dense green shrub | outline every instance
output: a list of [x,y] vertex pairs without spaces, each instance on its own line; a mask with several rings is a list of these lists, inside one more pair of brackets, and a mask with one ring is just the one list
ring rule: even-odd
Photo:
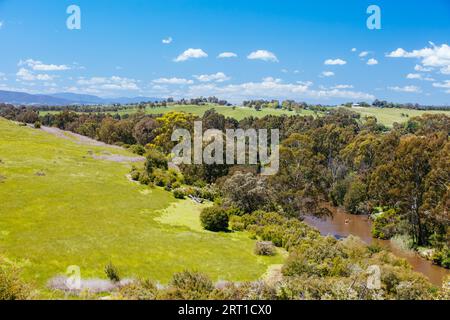
[[136,154],[141,156],[145,154],[146,150],[142,145],[138,144],[134,145],[133,145],[129,147],[130,151]]
[[435,249],[432,259],[433,263],[439,265],[448,269],[450,269],[450,251],[449,247],[445,246],[441,249]]
[[151,180],[156,186],[163,187],[170,185],[172,184],[170,183],[177,181],[176,175],[173,174],[165,170],[163,170],[158,168],[153,170],[149,176]]
[[228,228],[229,218],[225,210],[219,207],[216,206],[203,209],[200,215],[201,225],[202,223],[203,228],[207,230],[216,232],[221,231],[226,231]]
[[246,213],[242,210],[237,208],[232,208],[234,207],[230,208],[229,208],[226,210],[228,215],[231,216],[241,216],[245,214]]
[[308,239],[304,240],[301,244],[292,250],[286,263],[283,268],[283,274],[286,276],[297,276],[303,274],[322,277],[335,276],[347,276],[350,272],[350,263],[348,259],[348,256],[342,248],[341,244],[337,242],[337,240],[331,237],[322,237],[314,240]]
[[237,216],[230,216],[229,223],[231,229],[235,231],[244,231],[245,229],[245,225],[243,222],[241,217]]
[[146,156],[146,163],[145,165],[147,172],[151,173],[154,169],[160,169],[167,170],[168,168],[168,164],[167,157],[162,153],[155,149],[151,149],[147,151]]
[[134,181],[139,181],[141,174],[141,172],[139,170],[135,169],[133,169],[130,174],[131,179]]
[[192,196],[198,198],[211,201],[214,201],[215,199],[218,195],[218,193],[213,187],[209,186],[201,187],[190,186],[186,186],[184,187],[180,187],[176,188],[177,192],[177,193],[181,198],[181,196],[186,197]]
[[185,194],[181,188],[177,188],[173,190],[174,197],[177,199],[185,199]]
[[255,246],[255,254],[265,256],[272,256],[276,253],[274,245],[271,241],[258,241]]

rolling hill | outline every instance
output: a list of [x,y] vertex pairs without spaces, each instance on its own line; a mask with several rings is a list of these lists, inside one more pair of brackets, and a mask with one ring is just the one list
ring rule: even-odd
[[70,93],[59,93],[46,95],[38,94],[30,94],[22,92],[6,91],[0,90],[0,102],[18,105],[46,105],[50,106],[71,105],[77,104],[92,105],[103,105],[116,103],[125,104],[138,103],[144,101],[161,101],[161,99],[153,97],[128,97],[104,98],[93,95]]

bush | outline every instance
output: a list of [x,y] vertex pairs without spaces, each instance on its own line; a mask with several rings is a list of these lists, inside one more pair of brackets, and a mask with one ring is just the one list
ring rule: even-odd
[[231,216],[229,220],[229,224],[231,229],[235,231],[244,231],[245,229],[245,225],[243,222],[241,217],[237,216]]
[[139,174],[139,178],[138,179],[141,184],[146,185],[151,185],[152,183],[152,181],[148,174],[145,172]]
[[183,178],[181,174],[175,170],[171,169],[167,170],[162,170],[164,169],[157,168],[152,171],[149,175],[150,180],[156,185],[162,187],[167,187],[167,190],[170,190],[180,186],[183,181]]
[[174,197],[177,199],[185,199],[185,195],[182,189],[180,188],[178,188],[173,190]]
[[105,272],[109,280],[110,280],[114,282],[120,282],[121,279],[119,275],[118,269],[110,262],[105,268]]
[[157,285],[156,287],[155,283],[149,280],[137,280],[139,281],[134,281],[120,287],[119,292],[119,297],[126,300],[152,300],[156,299],[158,292]]
[[350,275],[350,266],[351,262],[342,245],[342,243],[331,237],[326,237],[313,240],[304,240],[300,246],[294,248],[291,252],[283,268],[283,274],[286,276],[296,276],[304,274],[312,276],[324,277],[335,276],[344,277]]
[[132,180],[135,181],[139,181],[141,173],[141,171],[140,173],[137,169],[133,169],[130,174]]
[[31,287],[21,280],[20,275],[20,269],[14,264],[8,260],[4,259],[0,256],[0,300],[24,300],[32,298],[32,291]]
[[283,245],[283,239],[285,230],[281,226],[277,225],[268,225],[266,226],[261,228],[260,230],[261,230],[259,234],[262,239],[263,240],[272,242],[275,246],[280,247]]
[[202,210],[200,217],[201,223],[204,229],[215,232],[222,231],[226,231],[228,228],[229,218],[225,210],[219,207],[215,206],[215,207],[206,208]]
[[275,255],[275,248],[272,242],[268,241],[260,241],[256,243],[255,248],[255,254],[265,256],[271,256]]
[[41,127],[41,122],[40,121],[36,121],[34,124],[34,128],[36,129],[40,129]]
[[434,253],[431,259],[432,259],[433,263],[434,263],[448,269],[450,269],[450,249],[447,247],[443,247],[441,250],[435,249]]
[[155,168],[166,170],[168,169],[168,162],[166,156],[162,153],[154,149],[150,149],[146,154],[146,159],[147,157],[146,164],[146,169],[148,173],[151,173]]
[[201,273],[195,272],[185,271],[183,272],[174,274],[171,282],[168,289],[165,293],[166,296],[161,297],[164,299],[193,300],[207,300],[214,289],[214,285],[207,275]]
[[374,220],[372,228],[372,235],[376,238],[385,239],[389,239],[395,235],[398,231],[398,227],[400,220],[397,213],[396,209],[391,209],[379,214],[378,214]]
[[[183,196],[184,197],[193,196],[198,198],[207,200],[214,201],[218,194],[217,193],[214,189],[208,186],[209,187],[196,187],[192,186],[184,187],[176,187],[176,184],[172,184],[172,187],[177,190],[177,194],[181,197],[182,194]],[[178,184],[181,185],[181,183]]]
[[227,213],[230,217],[233,216],[242,216],[246,213],[244,212],[240,209],[236,208],[229,208],[228,210],[227,208]]
[[131,152],[135,153],[136,154],[141,156],[145,154],[146,150],[142,145],[136,144],[138,145],[133,145],[129,148]]

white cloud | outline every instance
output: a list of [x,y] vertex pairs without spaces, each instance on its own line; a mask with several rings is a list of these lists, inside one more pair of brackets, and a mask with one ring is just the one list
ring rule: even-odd
[[324,62],[325,65],[343,65],[347,64],[347,62],[341,59],[329,59]]
[[84,90],[88,92],[93,92],[91,93],[100,92],[101,90],[112,91],[124,91],[128,90],[133,91],[140,90],[137,80],[133,79],[116,76],[110,77],[92,77],[87,79],[85,78],[80,78],[77,82],[78,85],[85,86]]
[[307,99],[328,99],[333,98],[370,101],[376,98],[372,95],[367,93],[336,89],[326,90],[315,90],[311,89],[312,82],[294,83],[283,83],[282,80],[271,77],[267,77],[260,82],[251,82],[221,86],[212,83],[189,86],[188,96],[200,96],[213,95],[229,99],[240,100],[251,98],[271,98],[294,99],[298,100]]
[[152,82],[158,84],[164,84],[181,85],[192,84],[195,82],[192,80],[187,79],[174,77],[172,78],[161,78],[153,80]]
[[450,80],[446,80],[442,83],[433,83],[433,86],[437,88],[443,88],[450,89]]
[[331,77],[335,75],[335,73],[331,71],[325,71],[321,73],[321,76],[324,77]]
[[441,46],[437,46],[430,42],[430,47],[426,47],[421,49],[414,50],[409,52],[401,48],[397,49],[386,55],[387,57],[396,58],[415,58],[420,60],[423,67],[429,67],[440,68],[441,73],[450,74],[450,47],[446,44],[442,44]]
[[441,69],[441,73],[447,75],[449,75],[450,73],[450,65],[447,66]]
[[195,82],[193,81],[188,79],[180,78],[160,78],[152,81],[153,83],[162,84],[176,84],[181,85],[188,84],[192,84]]
[[169,38],[162,39],[162,43],[165,44],[171,44],[173,41],[172,37],[167,37]]
[[201,49],[195,49],[192,48],[188,49],[178,56],[174,61],[177,62],[182,62],[191,59],[205,58],[208,57],[208,54]]
[[414,68],[415,71],[422,72],[429,72],[433,70],[433,68],[430,68],[424,67],[420,65],[416,65]]
[[196,79],[202,82],[212,82],[210,81],[218,82],[222,82],[230,80],[231,78],[227,76],[222,72],[216,72],[218,73],[208,75],[206,74],[202,75],[198,75],[194,76]]
[[19,81],[37,81],[35,80],[44,81],[50,81],[54,79],[54,76],[53,76],[46,74],[35,74],[29,70],[24,68],[20,68],[16,75]]
[[421,74],[415,73],[410,73],[405,77],[408,79],[416,80],[429,81],[434,81],[436,80],[430,77],[425,77]]
[[224,53],[220,53],[217,58],[223,59],[226,58],[233,58],[237,57],[237,54],[232,52],[222,52]]
[[365,57],[370,53],[367,51],[362,51],[359,55],[359,57]]
[[376,59],[372,58],[367,61],[367,65],[377,65],[379,63]]
[[421,91],[420,87],[414,86],[406,86],[402,87],[396,86],[392,86],[394,87],[388,87],[389,90],[398,92],[413,93],[420,93]]
[[260,60],[272,62],[279,62],[279,61],[275,54],[269,51],[265,50],[258,50],[251,53],[247,56],[248,59],[253,60]]
[[357,48],[353,48],[352,47],[351,52],[356,52],[357,50]]
[[353,85],[337,85],[330,88],[334,89],[350,89],[354,88]]
[[1,30],[4,25],[4,22],[2,21],[0,21],[0,28]]
[[295,83],[299,84],[309,87],[313,85],[313,82],[311,81],[298,81]]
[[6,81],[7,79],[5,74],[1,72],[0,73],[0,81]]
[[18,65],[21,66],[26,66],[30,68],[35,71],[65,71],[70,69],[71,68],[66,65],[46,64],[43,63],[43,62],[31,59],[28,59],[24,61],[21,60]]

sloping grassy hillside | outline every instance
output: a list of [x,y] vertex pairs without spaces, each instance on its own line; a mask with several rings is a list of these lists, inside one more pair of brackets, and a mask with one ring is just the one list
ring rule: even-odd
[[283,257],[259,257],[253,254],[254,242],[244,233],[217,234],[200,230],[198,217],[201,207],[189,201],[176,201],[171,194],[159,189],[151,189],[128,180],[126,176],[132,164],[93,159],[93,154],[119,154],[133,156],[125,151],[109,147],[88,146],[38,130],[21,126],[0,118],[0,252],[12,259],[19,259],[24,265],[26,278],[31,279],[42,285],[50,278],[58,274],[63,274],[70,265],[80,265],[83,278],[99,277],[104,278],[104,268],[110,261],[117,266],[123,277],[145,276],[163,282],[168,281],[173,273],[186,269],[202,271],[210,275],[212,279],[247,280],[257,279],[266,272],[269,265],[280,263]]

